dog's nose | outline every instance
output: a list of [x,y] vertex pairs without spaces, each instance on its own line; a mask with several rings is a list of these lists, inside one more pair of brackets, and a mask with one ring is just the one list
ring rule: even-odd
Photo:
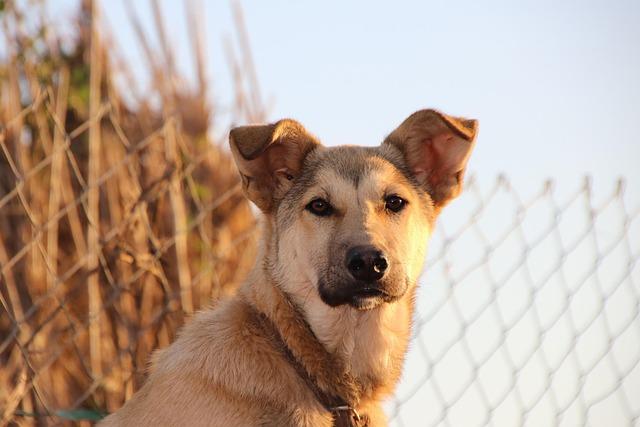
[[354,278],[360,281],[371,282],[378,281],[383,277],[388,265],[388,261],[382,252],[373,246],[355,246],[347,251],[346,258],[346,264],[349,271]]

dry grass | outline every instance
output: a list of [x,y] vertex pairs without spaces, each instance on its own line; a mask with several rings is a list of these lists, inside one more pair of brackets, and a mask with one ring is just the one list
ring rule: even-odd
[[[145,53],[154,92],[141,96],[133,106],[124,102],[123,90],[136,92],[126,67],[119,63],[89,1],[82,2],[73,43],[63,43],[56,37],[41,4],[22,7],[0,0],[1,35],[6,39],[6,54],[0,60],[0,424],[32,425],[69,423],[68,418],[93,416],[95,411],[113,411],[140,386],[151,351],[169,344],[188,314],[235,290],[252,261],[254,218],[239,189],[235,169],[221,141],[211,141],[211,127],[225,135],[208,97],[203,41],[194,9],[188,14],[197,73],[195,87],[186,86],[176,72],[159,8],[154,2],[155,27],[163,46],[154,52],[132,13],[131,19]],[[226,50],[236,86],[232,110],[237,121],[261,120],[262,109],[240,14],[237,9],[241,60],[236,60],[233,49]],[[128,80],[126,89],[115,83],[116,75]],[[79,412],[80,407],[94,412]]]

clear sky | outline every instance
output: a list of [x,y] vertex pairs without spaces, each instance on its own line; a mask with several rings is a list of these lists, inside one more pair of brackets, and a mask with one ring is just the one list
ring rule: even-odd
[[[443,1],[308,1],[290,2],[280,0],[264,2],[246,1],[243,5],[262,92],[270,104],[270,118],[291,117],[298,119],[328,144],[375,144],[413,110],[431,106],[455,115],[466,115],[480,120],[480,137],[470,168],[482,180],[489,180],[502,171],[522,189],[537,188],[548,176],[556,179],[561,187],[575,188],[584,174],[593,174],[595,186],[608,193],[616,176],[627,176],[628,192],[638,193],[640,149],[640,2],[633,0],[605,0]],[[230,8],[228,2],[201,2],[208,43],[209,71],[214,83],[212,98],[225,102],[229,93],[228,71],[222,50],[222,38],[233,34]],[[161,1],[181,67],[188,73],[193,72],[182,1]],[[102,1],[105,17],[129,60],[143,64],[121,0]],[[152,17],[146,1],[134,3],[144,25],[152,30]]]

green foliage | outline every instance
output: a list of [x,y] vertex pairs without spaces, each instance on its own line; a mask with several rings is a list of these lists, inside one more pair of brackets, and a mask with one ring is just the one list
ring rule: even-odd
[[[72,421],[99,421],[107,416],[108,414],[101,411],[91,409],[79,408],[81,409],[69,410],[61,410],[55,411],[54,415],[59,418]],[[50,416],[47,414],[28,412],[20,410],[16,410],[15,415],[23,417],[38,418],[45,418]]]
[[56,415],[61,418],[74,421],[88,420],[91,421],[98,421],[109,415],[102,412],[90,409],[80,409],[72,410],[62,410],[56,411]]

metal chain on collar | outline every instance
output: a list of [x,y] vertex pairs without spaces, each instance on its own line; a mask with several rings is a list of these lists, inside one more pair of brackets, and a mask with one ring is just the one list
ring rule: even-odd
[[356,409],[347,405],[340,406],[336,406],[329,408],[333,415],[333,423],[334,427],[369,427],[369,418],[365,415],[360,415]]

